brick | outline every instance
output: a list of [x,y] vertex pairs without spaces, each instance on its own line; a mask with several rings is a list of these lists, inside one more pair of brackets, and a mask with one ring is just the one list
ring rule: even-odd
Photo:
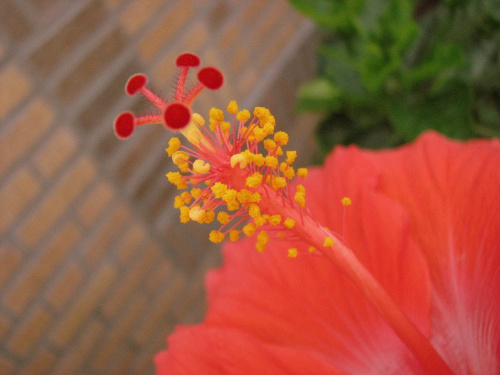
[[15,2],[12,0],[2,0],[0,3],[0,26],[7,34],[13,41],[18,42],[28,36],[31,31],[31,27],[29,22],[19,9],[15,6]]
[[25,357],[29,351],[40,338],[50,325],[53,319],[50,313],[46,310],[37,306],[21,323],[17,325],[15,330],[8,342],[8,347],[13,354],[20,357]]
[[74,344],[71,347],[64,351],[62,358],[58,358],[57,366],[51,371],[51,375],[83,374],[87,373],[84,369],[84,364],[92,351],[98,343],[105,329],[101,323],[93,322],[82,328],[82,334]]
[[2,89],[0,92],[0,121],[4,120],[11,110],[21,102],[28,95],[30,88],[30,83],[25,75],[21,72],[17,66],[11,64],[0,71],[0,82],[2,82]]
[[74,136],[67,127],[59,128],[42,147],[40,151],[34,156],[34,164],[45,178],[51,178],[55,176],[75,152],[78,142]]
[[1,242],[0,249],[0,263],[2,266],[2,272],[0,272],[0,290],[5,283],[9,280],[12,275],[16,273],[23,261],[23,257],[21,251],[15,247],[11,244],[6,242]]
[[89,226],[95,222],[104,212],[104,210],[108,205],[113,197],[116,193],[113,188],[108,182],[101,181],[95,186],[94,186],[90,192],[79,206],[77,212],[80,219],[85,226]]
[[130,327],[133,327],[138,317],[147,307],[147,301],[144,296],[140,296],[133,301],[133,303],[129,304],[122,314],[117,320],[113,320],[114,326],[106,332],[106,337],[100,346],[98,351],[92,361],[92,369],[97,372],[101,372],[104,371],[113,355],[119,350],[121,344],[126,341],[126,337],[130,332]]
[[[120,142],[114,135],[112,129],[112,124],[105,115],[112,108],[125,97],[124,87],[129,77],[134,74],[143,70],[136,61],[130,61],[121,69],[116,73],[102,91],[94,95],[92,100],[79,114],[77,118],[76,124],[83,135],[92,133],[95,130],[104,126],[109,129],[109,135],[112,135],[110,144],[106,145],[106,155],[102,153],[97,153],[99,158],[105,159],[107,155],[111,154],[114,149]],[[145,102],[141,101],[142,105]]]
[[8,331],[12,326],[12,320],[7,316],[0,312],[0,339],[3,343],[3,340],[5,336]]
[[148,303],[149,308],[148,313],[143,315],[142,320],[138,325],[136,325],[131,338],[136,345],[143,346],[147,343],[148,339],[158,327],[165,318],[166,314],[173,306],[176,299],[186,286],[186,277],[180,273],[173,273],[167,288],[158,295],[156,300]]
[[152,18],[155,13],[161,6],[165,4],[164,0],[150,0],[146,2],[140,0],[136,0],[129,5],[121,15],[120,20],[124,28],[128,33],[133,34],[137,32],[141,28]]
[[71,73],[62,80],[56,88],[55,92],[60,101],[68,105],[72,103],[93,81],[97,79],[99,75],[112,61],[118,57],[119,53],[123,50],[125,43],[122,36],[118,30],[113,30],[110,34],[105,37],[103,41],[86,56],[82,60],[74,69]]
[[174,6],[170,8],[166,14],[144,38],[138,44],[140,55],[144,63],[148,63],[158,52],[174,39],[176,35],[186,23],[188,23],[193,14],[193,6],[191,2],[186,2],[178,1]]
[[4,356],[4,354],[0,353],[0,374],[3,375],[9,375],[14,374],[15,368],[15,364],[11,359]]
[[33,200],[38,194],[41,188],[40,183],[32,173],[25,167],[23,167],[9,179],[0,191],[0,206],[2,212],[0,216],[0,235],[4,233]]
[[90,315],[96,312],[98,306],[105,294],[109,291],[109,287],[111,286],[117,275],[117,271],[114,267],[105,264],[94,274],[84,289],[83,294],[79,296],[77,301],[70,307],[55,328],[49,335],[49,340],[60,349],[64,348],[75,336],[82,327],[86,320],[91,319]]
[[[109,318],[113,317],[125,308],[125,304],[129,301],[132,295],[142,287],[142,282],[148,279],[154,264],[159,261],[159,254],[154,251],[145,251],[140,257],[130,268],[126,270],[124,277],[118,281],[119,285],[113,291],[113,292],[103,305],[103,315]],[[172,270],[172,266],[168,263],[164,268],[164,272],[168,273]]]
[[123,230],[126,223],[130,218],[131,214],[130,210],[126,207],[122,205],[114,208],[112,213],[107,217],[105,222],[99,225],[98,231],[86,245],[83,251],[85,261],[90,265],[94,265],[108,252],[115,240],[117,240],[119,233]]
[[41,347],[34,355],[30,356],[28,362],[21,368],[20,372],[24,375],[39,375],[47,373],[51,367],[56,363],[57,357],[52,351],[45,347]]
[[11,128],[0,136],[0,177],[10,167],[24,155],[29,152],[31,148],[49,128],[53,121],[54,117],[54,113],[47,103],[38,98],[31,102],[26,110],[22,112]]
[[282,21],[288,8],[286,1],[282,0],[277,1],[273,1],[271,9],[266,10],[266,12],[259,20],[258,27],[253,27],[250,33],[250,45],[261,46],[263,41],[267,40],[269,36],[275,33],[277,27],[287,23]]
[[11,311],[18,314],[22,312],[27,306],[40,292],[40,290],[53,274],[57,268],[64,259],[72,250],[81,237],[81,232],[74,224],[68,223],[60,229],[49,243],[44,249],[38,251],[38,255],[36,261],[32,261],[23,271],[22,277],[18,277],[16,281],[4,295],[4,302]]
[[142,249],[142,244],[146,237],[146,231],[145,227],[141,224],[134,221],[131,226],[127,230],[121,237],[116,251],[118,260],[121,264],[125,264],[131,261],[132,257],[138,253],[140,253]]
[[106,10],[100,0],[94,0],[70,21],[65,25],[51,38],[29,57],[30,64],[41,78],[45,78],[57,69],[60,64],[64,64],[67,59],[75,49],[85,44],[85,42],[98,27],[105,22]]
[[96,173],[95,167],[87,157],[83,156],[72,166],[70,170],[43,199],[29,219],[23,224],[19,231],[20,240],[27,246],[32,247],[36,245],[47,232],[70,206],[73,202],[82,192],[94,177]]
[[81,285],[84,278],[84,269],[72,262],[71,264],[67,265],[54,282],[46,294],[46,299],[54,310],[60,311],[70,300],[76,293],[76,292]]
[[[131,366],[133,362],[137,355],[137,351],[136,351],[126,347],[118,354],[118,358],[113,362],[109,365],[107,372],[110,374],[118,375],[121,374],[127,374],[131,373]],[[138,373],[143,374],[154,373],[152,372],[148,372],[140,371]]]

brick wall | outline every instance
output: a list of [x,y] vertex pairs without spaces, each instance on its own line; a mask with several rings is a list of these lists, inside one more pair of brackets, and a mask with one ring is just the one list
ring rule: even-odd
[[310,77],[314,68],[313,27],[291,9],[285,0],[238,1],[234,0],[80,0],[0,0],[0,374],[152,374],[152,355],[165,345],[165,337],[178,324],[200,321],[204,311],[203,281],[206,270],[219,264],[218,247],[208,245],[208,229],[197,225],[181,225],[172,206],[174,191],[163,176],[172,166],[164,151],[169,136],[160,128],[141,129],[127,142],[119,142],[111,132],[114,116],[126,108],[144,108],[144,102],[126,97],[122,88],[129,75],[136,72],[147,72],[154,88],[169,95],[176,70],[172,62],[181,51],[198,52],[205,64],[218,66],[226,75],[226,85],[215,94],[202,93],[194,109],[205,115],[213,104],[224,107],[231,99],[238,99],[241,106],[267,105],[274,112],[280,126],[290,131],[305,161],[312,151],[311,122],[293,115],[294,94],[299,83]]

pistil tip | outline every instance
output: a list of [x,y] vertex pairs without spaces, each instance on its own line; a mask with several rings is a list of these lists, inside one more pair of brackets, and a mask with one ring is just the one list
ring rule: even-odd
[[134,130],[134,115],[130,112],[124,112],[118,116],[115,120],[114,125],[114,130],[117,137],[121,139],[125,139],[131,136]]
[[218,69],[211,67],[205,67],[198,72],[198,80],[206,87],[212,90],[218,90],[222,85],[224,79],[222,73]]
[[200,62],[200,58],[196,55],[191,53],[185,53],[180,55],[179,55],[176,60],[176,65],[179,67],[195,67],[199,66]]
[[172,130],[179,130],[185,128],[189,123],[191,119],[191,111],[186,105],[182,103],[177,102],[168,105],[164,113],[164,117],[165,123],[168,128]]
[[126,92],[129,96],[133,96],[135,94],[142,88],[146,85],[147,81],[147,77],[144,74],[140,73],[136,74],[129,78],[126,85]]

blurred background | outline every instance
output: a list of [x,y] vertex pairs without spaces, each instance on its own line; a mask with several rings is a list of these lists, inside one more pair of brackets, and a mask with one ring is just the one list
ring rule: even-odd
[[223,108],[235,98],[243,109],[266,105],[276,117],[278,126],[291,134],[290,148],[299,152],[298,166],[321,161],[335,144],[354,144],[371,148],[393,147],[411,141],[430,128],[456,139],[500,136],[500,0],[263,0],[249,1],[227,0],[0,0],[0,374],[152,374],[154,354],[165,347],[165,338],[177,324],[196,323],[203,318],[206,303],[203,282],[206,271],[220,264],[219,248],[207,240],[210,228],[194,224],[181,225],[172,204],[176,192],[164,177],[173,167],[164,150],[170,136],[160,126],[140,128],[128,141],[118,141],[112,131],[114,116],[127,109],[143,115],[150,110],[144,99],[127,97],[123,89],[129,75],[142,71],[150,77],[150,87],[167,98],[173,93],[176,73],[175,57],[182,52],[196,52],[204,65],[216,65],[227,77],[222,90],[202,93],[193,108],[205,116],[212,105]]
[[0,0],[0,374],[153,374],[153,355],[165,346],[166,337],[178,323],[193,323],[202,320],[205,306],[203,279],[207,270],[220,264],[219,249],[208,241],[209,228],[198,225],[181,225],[172,204],[175,192],[164,176],[173,167],[164,150],[170,135],[159,126],[139,129],[129,141],[117,141],[112,130],[114,116],[126,109],[147,114],[149,107],[143,99],[126,97],[123,85],[132,73],[143,72],[149,75],[151,87],[168,98],[173,93],[176,55],[188,51],[200,54],[203,65],[216,65],[227,77],[221,91],[201,94],[194,108],[205,116],[212,105],[224,108],[234,98],[245,108],[263,104],[271,109],[281,127],[291,133],[304,166],[314,151],[313,128],[316,120],[294,115],[295,94],[300,84],[312,78],[316,69],[314,26],[283,0],[238,1],[234,0]]

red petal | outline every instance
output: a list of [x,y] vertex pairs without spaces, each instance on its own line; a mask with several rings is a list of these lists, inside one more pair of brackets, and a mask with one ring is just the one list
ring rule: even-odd
[[500,359],[500,299],[497,294],[500,286],[500,141],[475,141],[464,143],[450,141],[434,133],[426,133],[414,145],[371,158],[384,170],[380,185],[381,191],[402,204],[411,215],[410,221],[412,234],[426,258],[429,265],[435,294],[434,329],[434,341],[439,343],[449,360],[458,369],[482,374],[497,373]]

